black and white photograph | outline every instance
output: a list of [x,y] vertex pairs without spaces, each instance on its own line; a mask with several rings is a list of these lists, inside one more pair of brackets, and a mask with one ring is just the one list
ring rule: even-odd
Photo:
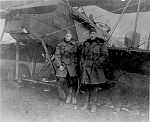
[[0,122],[150,122],[149,113],[150,63],[150,0],[0,0]]

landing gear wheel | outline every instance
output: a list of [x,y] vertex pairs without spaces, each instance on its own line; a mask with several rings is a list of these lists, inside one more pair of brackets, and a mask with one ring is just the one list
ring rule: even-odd
[[[16,67],[14,66],[12,66],[9,71],[7,77],[7,81],[10,86],[13,87],[21,88],[26,86],[28,83],[29,82],[23,81],[17,80],[19,81],[15,80],[14,81],[15,77]],[[28,67],[24,64],[19,64],[19,79],[22,78],[30,78],[31,75],[29,70]]]

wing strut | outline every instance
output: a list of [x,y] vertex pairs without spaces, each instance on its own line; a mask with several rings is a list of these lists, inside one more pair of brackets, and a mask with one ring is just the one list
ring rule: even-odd
[[19,78],[19,40],[16,40],[16,71],[15,80],[17,80],[18,82]]
[[111,33],[110,31],[110,37],[109,35],[108,39],[106,43],[110,42],[109,41],[109,40],[114,32],[120,21],[123,16],[124,13],[126,9],[131,1],[132,0],[129,0],[121,14],[119,18],[116,23],[112,29]]
[[6,20],[4,22],[4,26],[2,32],[0,39],[0,41],[1,43],[3,38],[5,25]]
[[136,32],[138,19],[139,14],[140,4],[141,0],[139,0],[138,7],[137,11],[135,24],[134,29],[133,36],[132,47],[134,47],[136,36]]
[[149,35],[148,42],[147,49],[150,50],[150,29],[149,31]]
[[49,62],[52,67],[54,73],[55,79],[57,79],[56,76],[56,72],[53,64],[51,59],[47,48],[45,43],[42,38],[43,37],[41,37],[35,32],[30,30],[30,31],[36,38],[40,40],[44,49],[46,53],[47,59],[48,57]]

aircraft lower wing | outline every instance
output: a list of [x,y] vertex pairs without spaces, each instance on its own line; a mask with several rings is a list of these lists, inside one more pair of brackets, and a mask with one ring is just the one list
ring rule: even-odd
[[[127,4],[129,0],[68,0],[69,4],[74,7],[87,6],[94,5],[101,8],[113,13],[117,14],[121,14],[124,8]],[[140,0],[131,0],[127,8],[124,12],[125,13],[130,13],[137,12],[138,5],[138,1]],[[144,8],[144,11],[150,11],[150,1],[148,0],[141,0],[140,5],[140,11],[144,12],[143,11]],[[62,0],[65,1],[67,0]]]
[[150,51],[146,50],[135,49],[129,50],[128,48],[110,47],[108,49],[109,54],[109,58],[110,62],[104,66],[105,69],[110,68],[112,70],[116,70],[121,69],[121,70],[129,72],[142,74],[149,75],[150,71]]

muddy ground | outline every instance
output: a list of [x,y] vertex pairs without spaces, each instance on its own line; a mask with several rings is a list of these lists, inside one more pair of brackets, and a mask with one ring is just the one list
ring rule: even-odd
[[6,74],[2,73],[0,82],[1,84],[1,113],[0,118],[1,122],[148,122],[149,120],[149,77],[147,76],[140,75],[122,72],[119,72],[115,80],[115,85],[105,89],[99,93],[99,97],[97,105],[98,105],[98,109],[97,113],[90,113],[89,110],[82,111],[80,108],[84,102],[84,93],[81,93],[78,99],[78,104],[75,106],[70,104],[66,104],[64,101],[60,100],[58,95],[57,88],[49,86],[38,84],[28,84],[28,86],[20,89],[16,88],[11,88],[8,84],[6,78]]

